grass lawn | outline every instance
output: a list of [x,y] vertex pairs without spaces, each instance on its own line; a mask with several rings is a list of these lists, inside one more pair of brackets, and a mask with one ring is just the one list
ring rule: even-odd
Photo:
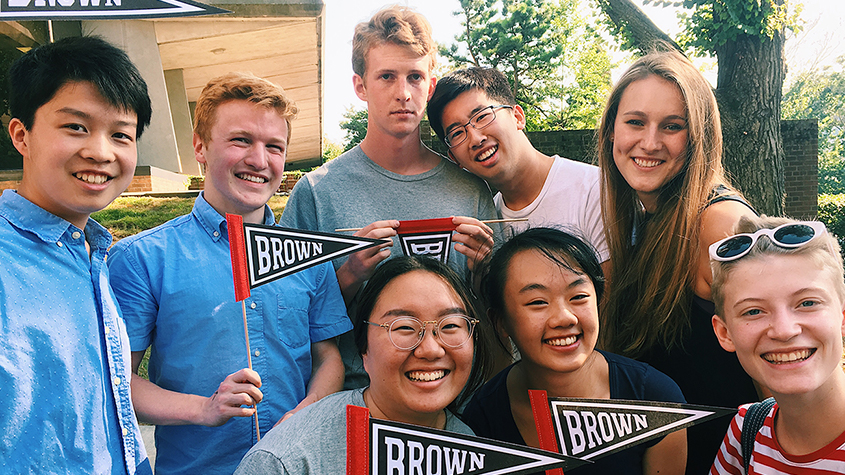
[[[119,197],[109,206],[91,216],[109,230],[116,241],[162,224],[176,217],[190,213],[194,202],[194,198],[163,198],[141,197]],[[273,211],[278,222],[287,201],[287,196],[273,196],[268,203]],[[147,367],[149,355],[148,349],[139,369],[139,375],[148,379]]]
[[[108,229],[114,237],[115,241],[159,225],[173,218],[190,213],[194,202],[194,198],[162,198],[140,197],[119,197],[111,205],[99,212],[92,214],[93,218]],[[278,221],[287,201],[287,196],[274,196],[270,199],[269,204]]]

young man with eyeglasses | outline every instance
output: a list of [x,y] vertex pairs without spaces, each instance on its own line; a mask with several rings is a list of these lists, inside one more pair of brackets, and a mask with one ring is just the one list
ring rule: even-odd
[[[490,190],[483,182],[424,146],[420,139],[420,123],[436,83],[433,73],[436,49],[427,19],[407,7],[391,6],[378,11],[369,21],[357,25],[353,42],[353,86],[358,97],[367,103],[368,118],[367,133],[360,145],[306,175],[296,185],[290,197],[280,223],[287,227],[328,232],[341,228],[363,228],[354,235],[388,240],[396,236],[400,220],[453,217],[455,249],[449,259],[450,266],[460,273],[470,270],[487,255],[493,244],[493,230],[479,221],[497,217]],[[355,295],[380,263],[392,256],[403,255],[397,239],[392,246],[388,244],[352,254],[348,259],[334,261],[341,290],[351,312],[355,307]],[[349,334],[341,337],[339,346],[346,368],[345,389],[367,386],[368,378]]]
[[440,79],[428,106],[428,116],[433,130],[449,148],[449,155],[457,164],[486,181],[499,192],[493,199],[502,218],[528,218],[527,222],[509,223],[506,227],[511,234],[529,227],[546,226],[565,227],[577,232],[597,250],[602,267],[606,267],[609,255],[600,211],[599,174],[597,167],[557,156],[550,157],[535,149],[524,132],[526,122],[524,110],[517,104],[504,75],[496,69],[474,67],[453,72]]

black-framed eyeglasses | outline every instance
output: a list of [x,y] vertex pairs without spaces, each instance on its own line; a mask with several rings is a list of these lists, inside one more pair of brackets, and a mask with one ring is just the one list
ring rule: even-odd
[[815,221],[800,221],[781,225],[771,229],[760,229],[752,234],[744,233],[728,237],[713,244],[709,247],[710,259],[722,262],[736,260],[748,254],[760,236],[767,236],[773,244],[785,248],[796,248],[804,245],[826,232],[825,224]]
[[423,338],[428,324],[434,324],[433,336],[443,345],[452,348],[458,348],[464,345],[471,337],[475,326],[479,321],[462,314],[453,314],[444,317],[438,321],[422,321],[412,316],[401,316],[389,322],[380,325],[366,320],[367,324],[386,329],[391,343],[400,350],[413,350],[419,345]]
[[445,133],[444,140],[449,148],[453,148],[464,142],[468,136],[467,126],[471,126],[477,130],[480,130],[490,125],[496,118],[495,110],[503,108],[513,109],[513,106],[507,105],[491,105],[479,110],[471,116],[468,122],[462,125],[456,126]]

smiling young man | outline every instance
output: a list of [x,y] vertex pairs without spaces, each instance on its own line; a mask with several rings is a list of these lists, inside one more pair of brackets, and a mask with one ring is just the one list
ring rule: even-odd
[[497,209],[503,218],[527,218],[527,222],[510,223],[505,226],[512,234],[529,227],[562,227],[578,234],[595,247],[604,268],[609,257],[600,210],[599,173],[597,167],[556,156],[550,157],[535,149],[524,132],[526,122],[524,110],[517,104],[506,78],[500,71],[490,68],[469,68],[453,72],[440,79],[428,106],[428,115],[433,130],[449,148],[449,155],[457,164],[486,181],[499,192],[494,199]]
[[[379,239],[394,237],[400,220],[453,217],[453,223],[458,225],[454,237],[456,252],[451,253],[449,264],[459,272],[464,272],[486,256],[492,246],[494,232],[479,220],[495,218],[496,214],[489,189],[484,183],[424,146],[420,139],[420,123],[436,83],[433,73],[436,46],[431,37],[430,26],[423,16],[406,7],[392,6],[379,11],[369,21],[357,25],[353,42],[353,85],[358,97],[367,103],[368,114],[367,133],[360,145],[306,175],[295,185],[280,223],[288,227],[329,232],[339,228],[364,228],[355,235]],[[353,254],[347,260],[335,260],[338,281],[350,309],[360,287],[372,274],[378,264],[392,256],[403,255],[397,239],[392,247],[388,244]],[[340,339],[340,348],[346,368],[346,388],[366,387],[368,379],[351,338],[348,334]]]
[[722,347],[736,354],[744,370],[773,395],[776,404],[767,407],[756,433],[750,432],[748,448],[743,441],[750,405],[743,404],[730,425],[710,470],[711,475],[733,475],[746,473],[742,465],[750,467],[747,473],[776,475],[845,473],[845,375],[841,366],[845,333],[845,286],[840,245],[821,222],[805,222],[763,216],[742,218],[734,229],[738,234],[714,243],[709,250],[713,275],[712,292],[717,314],[712,317],[713,330]]
[[205,188],[196,201],[192,213],[117,243],[108,262],[117,297],[124,309],[132,350],[133,369],[136,373],[145,351],[150,346],[149,381],[132,375],[133,400],[140,419],[156,425],[156,473],[232,473],[243,455],[257,440],[252,418],[255,404],[262,401],[258,424],[264,434],[281,418],[342,388],[343,368],[334,337],[351,329],[333,269],[329,263],[313,267],[257,288],[245,302],[250,336],[253,369],[248,369],[241,305],[234,300],[225,213],[242,215],[244,222],[273,225],[276,219],[266,202],[280,186],[290,135],[290,122],[297,109],[280,87],[252,75],[233,73],[212,80],[203,90],[196,105],[194,144],[195,156],[205,170]]
[[151,473],[131,402],[129,380],[129,342],[108,281],[105,259],[112,236],[88,215],[107,206],[130,185],[137,159],[136,142],[151,118],[151,105],[144,80],[124,52],[100,39],[78,36],[36,48],[15,62],[10,70],[10,138],[23,157],[23,177],[17,191],[6,190],[0,198],[0,360],[0,466],[4,473]]

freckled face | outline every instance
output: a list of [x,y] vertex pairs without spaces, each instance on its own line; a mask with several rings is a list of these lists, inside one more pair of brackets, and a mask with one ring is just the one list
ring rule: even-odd
[[107,206],[127,188],[133,177],[137,160],[136,139],[137,113],[116,108],[108,102],[90,82],[70,82],[61,87],[49,101],[36,110],[31,130],[27,130],[19,119],[11,119],[8,129],[14,145],[23,157],[24,175],[18,192],[31,202],[83,229],[90,214]]
[[435,89],[436,79],[431,73],[431,59],[428,55],[420,57],[406,47],[390,43],[386,43],[370,48],[366,58],[366,70],[363,77],[356,75],[352,78],[357,96],[367,103],[368,115],[368,131],[372,127],[383,133],[397,137],[403,137],[416,132],[425,113],[425,106]]
[[832,271],[815,266],[807,257],[793,255],[765,256],[745,258],[733,268],[725,286],[723,318],[713,317],[714,330],[723,347],[729,351],[735,351],[743,367],[753,378],[776,394],[801,394],[835,386],[840,391],[845,389],[845,374],[840,368],[843,345],[842,338],[845,331],[845,305],[834,290]]
[[[451,348],[441,344],[432,334],[433,325],[428,323],[423,340],[414,350],[400,350],[392,344],[385,329],[369,325],[367,336],[368,348],[363,357],[364,366],[370,378],[369,396],[377,407],[370,407],[373,412],[393,420],[423,425],[432,425],[432,421],[442,416],[442,411],[456,398],[467,383],[471,370],[474,344],[471,339],[459,348]],[[412,271],[394,279],[383,289],[368,320],[377,324],[388,323],[402,315],[417,317],[421,321],[437,321],[448,315],[467,312],[461,300],[451,287],[440,276],[424,271]]]
[[242,100],[230,100],[218,106],[214,115],[214,123],[209,133],[210,139],[205,143],[198,135],[194,134],[194,147],[197,161],[206,165],[206,176],[204,196],[210,205],[221,214],[230,213],[242,215],[247,222],[258,223],[263,221],[264,205],[278,188],[284,176],[284,165],[286,157],[288,129],[286,121],[274,109]]
[[534,250],[524,250],[514,255],[509,263],[504,291],[505,313],[503,317],[504,329],[519,349],[523,362],[535,367],[558,372],[568,372],[580,369],[594,351],[598,335],[598,314],[595,288],[587,276],[574,273],[560,266],[538,251]]
[[628,184],[635,190],[647,211],[655,212],[660,189],[682,171],[685,163],[688,135],[686,107],[680,90],[676,84],[656,75],[630,83],[622,95],[614,124],[613,139],[613,156],[615,165]]

